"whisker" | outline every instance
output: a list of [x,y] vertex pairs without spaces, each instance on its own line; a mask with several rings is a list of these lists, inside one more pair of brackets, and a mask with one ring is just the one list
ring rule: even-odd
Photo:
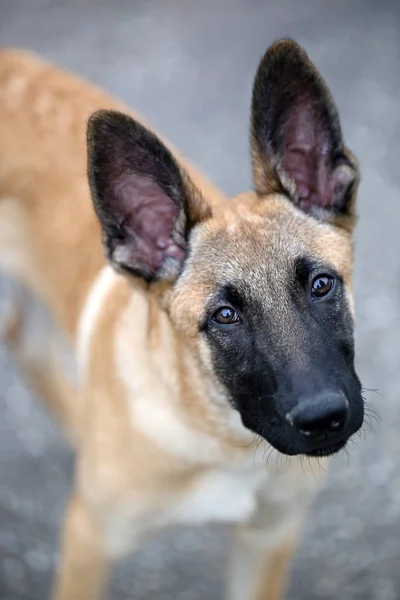
[[308,471],[304,463],[305,459],[307,459],[311,468],[310,458],[308,455],[304,454],[300,455],[299,454],[300,462],[301,466],[304,474],[307,475],[309,474],[309,469]]
[[347,457],[347,465],[349,468],[350,464],[350,456],[346,446],[345,446],[342,451],[345,452],[345,453]]
[[[268,463],[274,451],[276,451],[278,454],[277,465],[279,468],[279,461],[282,455],[281,453],[277,451],[275,447],[271,445],[271,449],[267,457],[266,464],[266,468],[268,465]],[[275,443],[277,444],[281,438],[282,437],[282,433],[276,438]]]
[[361,440],[361,439],[365,441],[367,436],[366,433],[364,425],[363,425],[361,429],[357,432],[354,435],[351,439],[357,438]]
[[257,434],[255,439],[257,439],[258,437],[257,443],[254,450],[253,459],[253,467],[255,467],[256,461],[256,455],[259,447],[264,440],[263,440],[262,436]]
[[232,445],[236,448],[240,448],[244,449],[249,448],[253,445],[257,438],[259,437],[258,434],[254,434],[254,436],[252,440],[248,443],[242,444],[239,443],[239,444],[232,443]]
[[265,457],[268,450],[270,449],[271,445],[266,442],[265,441],[265,446],[263,454],[262,460],[265,460]]
[[362,392],[366,391],[368,392],[372,392],[377,394],[381,396],[383,395],[379,392],[379,390],[378,389],[374,389],[362,387]]
[[310,466],[311,472],[313,476],[314,477],[315,477],[311,461],[310,457],[308,457],[308,462]]
[[370,402],[365,401],[364,408],[365,413],[375,420],[380,423],[381,422],[381,418],[379,413],[376,407]]
[[323,474],[327,474],[327,472],[323,465],[321,463],[319,458],[316,458],[317,463],[320,469],[321,470],[325,473]]
[[271,448],[266,460],[266,468],[268,465],[268,463],[273,453],[276,450],[272,445]]
[[349,441],[353,444],[359,449],[361,450],[360,446],[356,440],[357,439],[351,438]]
[[364,427],[367,429],[372,433],[376,433],[376,432],[368,416],[364,418],[364,420],[363,429]]

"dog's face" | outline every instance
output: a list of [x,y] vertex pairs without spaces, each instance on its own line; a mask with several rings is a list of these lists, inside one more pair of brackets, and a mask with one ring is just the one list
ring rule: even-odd
[[116,269],[133,274],[164,290],[159,298],[175,326],[195,354],[203,370],[238,412],[245,427],[260,435],[281,452],[291,454],[328,455],[342,448],[363,423],[363,403],[360,383],[354,368],[354,318],[352,288],[352,234],[358,170],[354,159],[344,146],[337,112],[327,88],[307,56],[293,41],[276,42],[262,59],[254,83],[251,126],[254,191],[216,205],[203,196],[160,140],[128,116],[107,112],[96,113],[89,122],[89,176],[95,207],[103,228],[108,257]]

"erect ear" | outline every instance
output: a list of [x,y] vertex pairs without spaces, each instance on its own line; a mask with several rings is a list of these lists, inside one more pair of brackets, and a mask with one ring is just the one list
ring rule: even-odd
[[260,195],[278,192],[287,194],[303,211],[323,213],[327,216],[351,214],[353,210],[353,202],[359,177],[357,164],[354,158],[344,146],[337,109],[323,79],[300,46],[292,40],[282,40],[275,43],[268,49],[259,66],[254,83],[252,102],[251,130],[253,173],[256,191]]
[[153,133],[128,116],[112,111],[99,111],[90,118],[88,125],[88,176],[95,210],[102,226],[104,243],[109,260],[117,270],[127,271],[149,280],[160,279],[175,279],[186,256],[189,230],[197,223],[209,217],[211,210],[167,148]]

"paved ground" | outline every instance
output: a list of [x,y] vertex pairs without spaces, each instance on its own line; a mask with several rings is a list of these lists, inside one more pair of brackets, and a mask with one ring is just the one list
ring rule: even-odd
[[[25,45],[92,79],[141,110],[228,192],[238,192],[249,185],[247,126],[251,80],[259,57],[273,38],[291,35],[304,45],[330,84],[339,105],[348,142],[360,159],[363,173],[359,209],[361,217],[357,235],[358,365],[365,387],[380,390],[366,393],[382,414],[381,427],[350,450],[350,455],[336,458],[327,485],[310,513],[310,521],[296,559],[288,597],[293,600],[394,600],[400,597],[400,435],[400,233],[399,99],[400,95],[400,4],[394,0],[336,0],[330,3],[313,0],[169,0],[68,0],[0,0],[0,44]],[[57,528],[72,473],[72,460],[54,428],[26,391],[4,350],[0,348],[0,600],[43,600],[48,593],[51,573],[56,561]],[[169,531],[158,538],[137,557],[119,568],[110,598],[144,600],[218,600],[221,596],[221,577],[229,544],[229,531],[212,529]]]

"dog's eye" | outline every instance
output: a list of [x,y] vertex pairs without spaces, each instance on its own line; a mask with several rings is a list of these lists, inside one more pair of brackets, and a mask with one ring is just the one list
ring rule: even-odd
[[235,325],[240,323],[240,317],[236,311],[229,307],[225,306],[220,308],[214,313],[213,318],[217,323],[224,325]]
[[329,292],[333,289],[334,283],[334,278],[328,275],[322,275],[314,278],[311,289],[311,294],[314,299],[318,299],[323,297],[329,294]]

